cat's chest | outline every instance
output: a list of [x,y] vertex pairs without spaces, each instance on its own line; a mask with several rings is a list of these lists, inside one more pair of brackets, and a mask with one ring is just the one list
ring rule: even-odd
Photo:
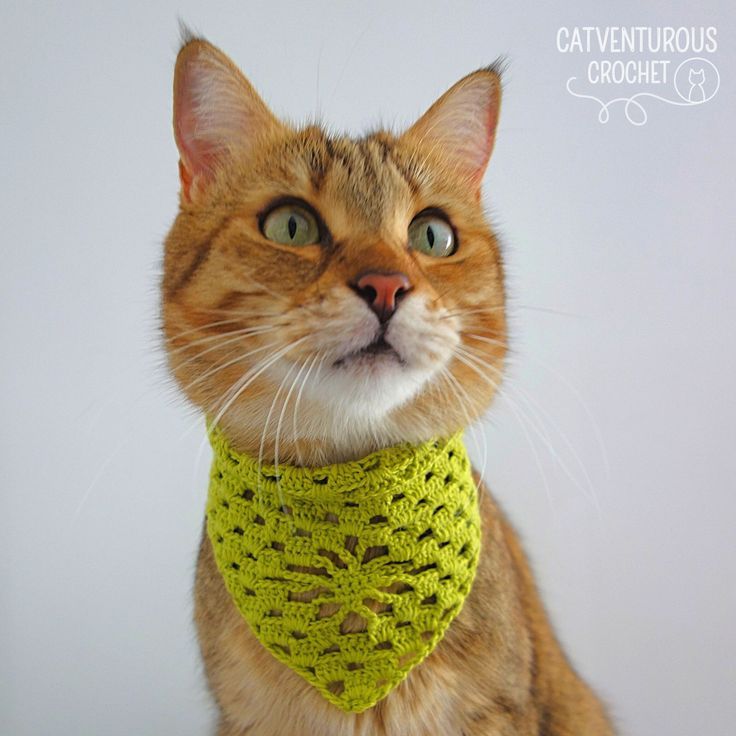
[[271,688],[266,692],[256,684],[259,694],[254,693],[255,701],[265,698],[268,706],[262,711],[265,717],[253,732],[283,736],[304,736],[309,733],[324,736],[438,736],[464,736],[462,708],[457,701],[457,694],[449,692],[435,673],[428,678],[420,666],[410,674],[406,681],[374,707],[360,714],[345,713],[325,703],[315,691],[305,691],[285,702],[283,689]]

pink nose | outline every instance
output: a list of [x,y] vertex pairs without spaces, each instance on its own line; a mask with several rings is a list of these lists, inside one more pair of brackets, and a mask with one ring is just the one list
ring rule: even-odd
[[368,272],[358,278],[354,285],[354,289],[368,304],[377,315],[382,323],[388,321],[396,309],[398,300],[412,288],[408,277],[402,273],[386,273]]

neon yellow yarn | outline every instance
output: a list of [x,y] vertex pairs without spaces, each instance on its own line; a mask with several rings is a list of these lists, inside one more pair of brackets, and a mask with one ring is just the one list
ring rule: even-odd
[[235,604],[263,645],[277,658],[314,685],[324,697],[344,711],[360,712],[376,704],[433,650],[460,609],[472,585],[480,548],[480,525],[476,488],[461,435],[417,446],[403,445],[376,452],[361,460],[314,469],[286,466],[258,468],[258,460],[233,451],[219,430],[209,433],[214,452],[207,508],[207,528],[219,569]]

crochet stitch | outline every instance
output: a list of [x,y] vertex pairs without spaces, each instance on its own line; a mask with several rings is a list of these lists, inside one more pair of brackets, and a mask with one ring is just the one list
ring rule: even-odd
[[315,686],[324,697],[344,711],[361,712],[379,701],[434,649],[460,610],[473,582],[480,549],[480,523],[476,488],[461,434],[416,446],[402,445],[378,451],[360,460],[315,469],[281,465],[260,467],[257,459],[232,451],[220,430],[209,431],[214,454],[207,507],[207,528],[216,561],[233,601],[259,640],[273,655]]

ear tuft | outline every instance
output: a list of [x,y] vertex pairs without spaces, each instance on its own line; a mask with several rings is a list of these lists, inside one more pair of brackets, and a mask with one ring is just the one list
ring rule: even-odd
[[451,161],[460,172],[465,175],[473,186],[479,187],[493,148],[501,104],[501,74],[505,66],[504,59],[499,59],[488,67],[480,69],[464,77],[440,97],[414,125],[404,134],[404,138],[421,147],[436,150]]
[[206,40],[202,35],[197,33],[180,17],[178,18],[179,36],[179,51],[185,46],[192,41],[197,40],[205,41]]
[[266,130],[282,127],[250,84],[228,57],[204,39],[196,37],[185,26],[182,38],[184,43],[177,57],[174,81],[174,134],[179,151],[182,189],[185,198],[190,198],[192,186],[199,187],[212,179],[218,167],[235,150],[247,150]]
[[495,74],[500,82],[503,83],[503,76],[507,73],[510,63],[505,55],[501,55],[483,69],[488,72]]

